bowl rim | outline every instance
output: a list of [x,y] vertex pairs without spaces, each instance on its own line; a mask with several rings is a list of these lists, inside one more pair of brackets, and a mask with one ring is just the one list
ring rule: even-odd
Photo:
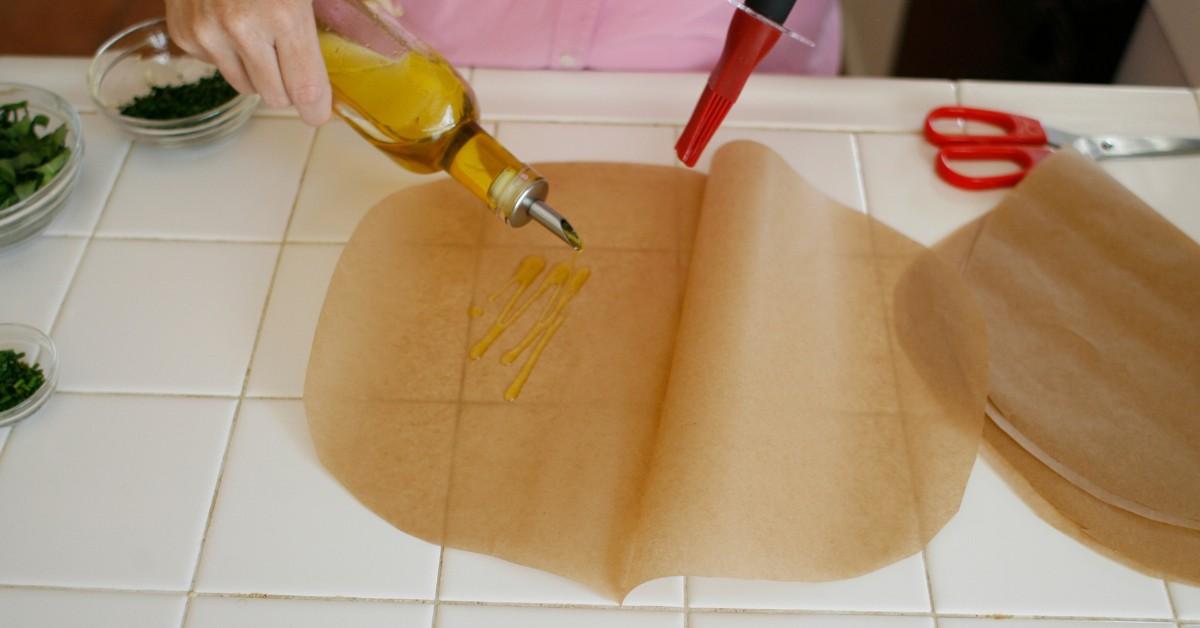
[[[0,91],[13,87],[40,93],[49,97],[60,109],[66,113],[64,122],[68,127],[72,140],[69,148],[71,152],[67,161],[51,181],[37,190],[29,197],[15,204],[0,210],[0,218],[8,218],[17,216],[30,207],[38,204],[50,196],[55,182],[68,173],[79,168],[85,148],[81,118],[76,108],[59,94],[37,86],[24,83],[8,81],[0,81]],[[74,181],[68,185],[74,185]]]
[[[57,347],[50,336],[36,327],[22,323],[0,323],[0,332],[9,329],[14,329],[21,333],[27,334],[37,342],[44,350],[48,352],[52,363],[49,369],[43,369],[45,378],[41,386],[27,398],[15,406],[0,412],[0,428],[17,422],[30,416],[44,405],[54,393],[57,387],[58,371],[58,358]],[[37,360],[36,364],[41,364],[43,360]]]
[[[157,26],[164,26],[161,31],[166,37],[168,42],[173,41],[169,32],[165,27],[167,18],[160,16],[141,21],[129,26],[110,37],[99,46],[93,56],[88,69],[88,91],[91,99],[104,114],[134,128],[150,130],[158,130],[168,133],[177,128],[182,132],[187,131],[189,125],[206,122],[247,101],[252,99],[257,103],[258,95],[238,93],[231,99],[212,108],[186,117],[166,119],[152,119],[124,115],[116,108],[110,106],[100,98],[99,88],[109,68],[100,69],[99,63],[102,56],[117,42],[141,30]],[[197,58],[189,54],[190,58]]]

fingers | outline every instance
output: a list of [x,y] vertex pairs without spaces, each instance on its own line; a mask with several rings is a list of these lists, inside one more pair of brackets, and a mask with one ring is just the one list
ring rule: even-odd
[[281,108],[290,104],[283,82],[273,40],[239,41],[238,51],[250,79],[266,106],[270,108]]
[[289,98],[305,122],[312,125],[320,125],[329,119],[331,108],[331,91],[323,60],[318,46],[315,21],[310,11],[302,17],[300,22],[294,29],[280,34],[275,43],[275,48],[279,62],[284,86]]
[[257,92],[232,44],[216,40],[202,47],[203,56],[199,57],[216,65],[221,74],[234,89],[243,94],[252,94]]
[[259,93],[266,106],[274,108],[295,104],[302,118],[310,124],[319,124],[328,119],[330,112],[330,89],[319,47],[311,3],[306,0],[165,0],[168,28],[173,41],[190,54],[216,65],[228,82],[241,93]]

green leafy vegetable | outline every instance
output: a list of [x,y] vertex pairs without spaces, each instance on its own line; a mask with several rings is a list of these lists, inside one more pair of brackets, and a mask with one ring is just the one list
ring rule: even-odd
[[70,156],[70,149],[65,145],[67,130],[66,125],[60,125],[51,133],[42,132],[50,122],[46,115],[30,115],[27,101],[0,105],[0,211],[26,199],[48,183],[62,170]]
[[16,406],[34,394],[46,380],[40,365],[25,363],[22,359],[26,355],[12,350],[0,350],[0,411],[4,411]]
[[149,94],[137,97],[120,108],[121,115],[146,119],[161,120],[184,118],[207,111],[227,102],[238,94],[219,73],[215,71],[208,76],[188,84],[153,87]]

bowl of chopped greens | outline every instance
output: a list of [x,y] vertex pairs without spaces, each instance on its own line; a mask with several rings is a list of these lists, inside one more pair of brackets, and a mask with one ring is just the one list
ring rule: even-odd
[[58,365],[56,349],[51,339],[39,330],[23,324],[3,323],[0,327],[0,427],[14,423],[30,416],[43,406],[53,394],[57,383]]
[[99,48],[89,68],[88,77],[90,95],[101,111],[137,139],[163,145],[188,145],[211,141],[233,133],[247,121],[259,102],[259,96],[240,94],[229,85],[213,65],[191,56],[172,42],[164,19],[156,18],[135,25],[115,35]]
[[79,116],[73,107],[58,95],[37,87],[12,83],[0,83],[0,248],[15,244],[41,231],[61,208],[73,189],[77,180],[84,145]]

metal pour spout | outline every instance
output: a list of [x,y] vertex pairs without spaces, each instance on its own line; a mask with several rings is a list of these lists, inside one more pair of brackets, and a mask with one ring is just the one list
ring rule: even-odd
[[553,233],[575,250],[581,250],[583,246],[581,239],[568,220],[559,214],[550,206],[541,200],[532,200],[528,207],[528,213],[531,218]]

